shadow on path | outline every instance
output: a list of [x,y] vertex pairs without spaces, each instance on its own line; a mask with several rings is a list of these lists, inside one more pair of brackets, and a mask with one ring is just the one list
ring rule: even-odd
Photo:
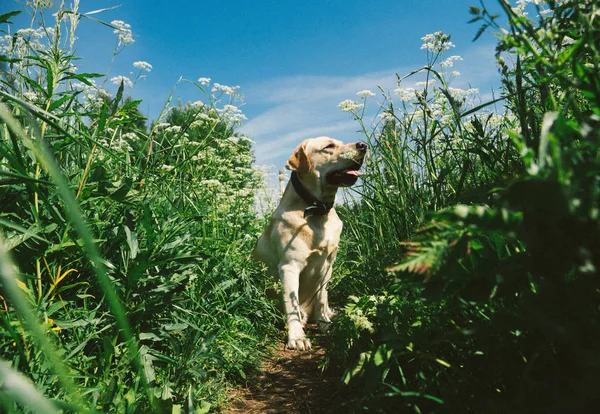
[[262,368],[263,372],[257,379],[256,383],[249,388],[236,391],[230,396],[230,406],[224,412],[229,414],[238,413],[327,413],[340,412],[339,399],[337,394],[340,376],[321,372],[319,367],[324,355],[324,339],[314,325],[309,325],[307,333],[313,343],[313,349],[309,351],[296,351],[283,349],[283,342],[274,355],[265,361]]

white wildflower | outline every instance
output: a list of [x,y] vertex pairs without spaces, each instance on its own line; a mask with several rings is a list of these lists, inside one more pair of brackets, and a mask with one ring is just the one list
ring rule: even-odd
[[196,119],[190,124],[190,127],[201,127],[203,126],[205,121],[209,121],[211,119],[206,113],[202,112],[201,112],[196,115]]
[[24,93],[23,94],[23,95],[26,99],[30,101],[34,101],[38,99],[38,94],[35,92],[29,91]]
[[369,320],[363,313],[361,310],[357,310],[357,311],[347,314],[348,318],[353,322],[356,328],[360,330],[364,330],[372,333],[374,330],[373,324]]
[[112,95],[109,92],[102,88],[98,88],[96,91],[96,97],[102,99],[107,99],[111,98]]
[[130,25],[120,20],[115,20],[111,22],[111,25],[115,27],[114,33],[118,35],[119,44],[124,46],[135,43],[133,37]]
[[444,60],[445,61],[440,62],[440,66],[444,68],[446,68],[453,67],[455,62],[463,59],[462,57],[455,55],[453,56],[451,56]]
[[254,143],[254,141],[246,136],[241,136],[240,138],[240,142],[242,142],[252,144]]
[[133,66],[139,69],[144,71],[149,72],[152,70],[153,66],[147,62],[143,61],[137,61],[133,63]]
[[203,77],[202,77],[198,79],[198,81],[201,85],[206,86],[210,84],[211,78]]
[[87,85],[82,82],[75,82],[71,84],[72,88],[75,89],[83,90],[85,89]]
[[457,77],[455,76],[460,76],[460,72],[456,71],[452,71],[451,74],[451,75]]
[[385,111],[377,116],[380,118],[384,121],[394,121],[395,119],[395,118],[394,114],[389,111]]
[[354,112],[359,110],[363,108],[364,104],[360,103],[350,100],[344,100],[338,104],[338,107],[344,112]]
[[17,30],[16,34],[24,38],[26,37],[28,38],[39,39],[45,37],[45,32],[42,30],[38,29],[38,30],[30,28],[24,28],[26,29],[21,29]]
[[420,49],[425,49],[432,52],[436,53],[440,53],[450,48],[455,46],[450,40],[450,36],[440,31],[439,31],[432,34],[428,34],[420,39],[424,42]]
[[448,87],[448,91],[454,100],[465,102],[469,99],[471,103],[474,97],[479,94],[479,88],[472,88],[465,90],[458,88]]
[[213,93],[220,92],[227,95],[236,95],[240,88],[240,86],[232,86],[234,87],[218,84],[220,83],[214,83],[214,85],[211,91]]
[[46,8],[50,8],[53,6],[53,2],[48,0],[34,0],[33,3],[34,7],[39,9]]
[[220,115],[224,121],[229,122],[233,124],[241,125],[243,120],[247,119],[246,117],[239,108],[233,105],[227,104],[229,105],[224,105],[223,109],[218,109],[217,111]]
[[209,187],[217,187],[221,185],[221,183],[219,180],[213,179],[209,179],[207,180],[203,180],[200,182],[200,186],[201,185]]
[[128,78],[124,76],[119,75],[112,78],[110,80],[112,83],[119,86],[122,83],[126,86],[133,88],[133,82]]
[[168,172],[173,170],[174,168],[175,167],[170,165],[164,164],[161,166],[161,170]]
[[357,94],[356,95],[363,98],[369,97],[373,97],[377,95],[376,94],[369,90],[364,90],[357,92]]
[[401,101],[404,102],[410,102],[415,99],[415,89],[413,88],[405,88],[407,89],[401,88],[399,88],[393,91],[398,95],[399,95]]
[[182,129],[181,126],[175,125],[174,125],[167,127],[165,130],[165,132],[179,133],[181,130]]
[[423,87],[423,88],[435,85],[438,82],[434,79],[430,79],[427,81],[417,82],[416,81],[415,86],[420,88]]

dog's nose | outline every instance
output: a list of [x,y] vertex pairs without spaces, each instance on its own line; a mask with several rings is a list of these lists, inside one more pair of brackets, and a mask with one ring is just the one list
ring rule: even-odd
[[361,141],[356,143],[356,149],[362,152],[366,152],[367,148],[367,144],[366,143]]

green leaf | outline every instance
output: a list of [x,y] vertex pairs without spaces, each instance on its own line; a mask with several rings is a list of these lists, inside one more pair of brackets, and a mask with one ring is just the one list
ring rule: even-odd
[[207,414],[209,413],[211,408],[211,404],[203,400],[203,401],[200,402],[200,406],[194,410],[194,414]]
[[150,349],[145,345],[139,346],[139,352],[141,357],[142,363],[146,376],[148,383],[152,383],[156,378],[154,369],[153,364],[154,357],[150,353]]
[[48,112],[51,112],[58,108],[65,102],[71,98],[72,97],[68,95],[64,95],[63,97],[52,102],[48,109]]
[[136,232],[131,232],[131,230],[126,226],[124,226],[126,237],[127,242],[130,252],[131,256],[131,260],[136,258],[139,251],[139,246]]
[[475,15],[480,15],[481,13],[481,9],[475,6],[469,6],[469,13]]
[[21,75],[24,81],[34,89],[41,93],[42,95],[47,96],[46,94],[46,90],[36,81],[30,78],[23,75]]
[[9,21],[10,18],[19,15],[22,11],[20,10],[14,10],[16,11],[11,11],[11,12],[0,15],[0,24],[4,23],[8,23],[11,24],[13,23]]
[[89,86],[93,86],[93,84],[87,79],[93,78],[97,78],[105,76],[104,74],[96,73],[81,73],[77,74],[68,72],[61,80],[62,81],[75,79],[80,81]]
[[9,363],[1,359],[0,362],[0,382],[3,383],[2,389],[3,399],[3,403],[7,401],[13,401],[22,404],[22,410],[26,407],[30,408],[31,412],[44,413],[56,413],[60,412],[56,408],[36,387],[30,380],[20,373],[12,368]]
[[96,131],[94,135],[96,136],[100,136],[104,130],[104,129],[106,125],[106,121],[108,112],[108,104],[104,101],[101,109],[100,116],[98,120],[98,125]]
[[489,26],[489,24],[485,23],[487,24],[483,24],[477,32],[475,36],[472,41],[474,42],[475,41],[482,35]]
[[347,385],[352,381],[362,375],[365,365],[371,356],[371,350],[366,352],[362,352],[357,360],[354,361],[345,371],[342,378],[342,382]]
[[151,333],[143,333],[143,332],[139,334],[139,340],[146,340],[157,341],[161,341],[161,338],[156,335],[157,334]]
[[125,82],[121,81],[116,96],[112,102],[111,111],[113,114],[117,111],[119,103],[122,99],[124,90],[124,83]]
[[13,58],[9,58],[5,55],[0,55],[0,62],[11,63],[16,63],[21,61],[21,59]]
[[54,90],[54,76],[53,69],[50,63],[50,62],[47,61],[45,65],[46,69],[47,97],[52,97]]

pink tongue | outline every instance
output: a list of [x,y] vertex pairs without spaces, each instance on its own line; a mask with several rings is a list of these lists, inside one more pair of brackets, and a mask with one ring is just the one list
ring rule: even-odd
[[357,177],[361,175],[360,171],[354,170],[349,169],[344,171],[345,174],[352,175]]

